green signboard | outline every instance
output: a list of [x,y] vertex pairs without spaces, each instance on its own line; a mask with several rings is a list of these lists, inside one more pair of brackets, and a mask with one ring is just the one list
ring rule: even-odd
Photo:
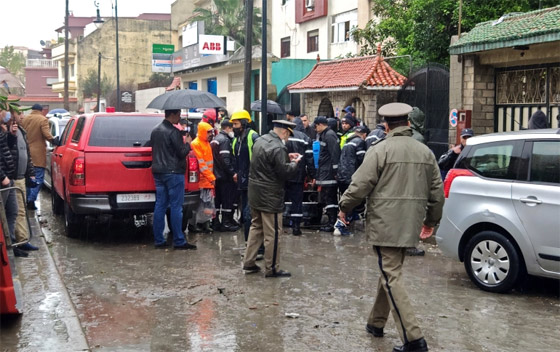
[[166,44],[153,44],[152,47],[152,51],[153,53],[166,54],[173,54],[174,50],[174,45]]
[[152,44],[152,72],[160,72],[171,73],[172,55],[174,52],[174,45],[164,44]]

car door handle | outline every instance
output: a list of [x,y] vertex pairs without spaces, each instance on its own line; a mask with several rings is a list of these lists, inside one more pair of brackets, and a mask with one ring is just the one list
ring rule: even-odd
[[521,198],[520,201],[524,203],[533,204],[542,204],[542,201],[538,199],[533,197],[528,197],[530,198]]

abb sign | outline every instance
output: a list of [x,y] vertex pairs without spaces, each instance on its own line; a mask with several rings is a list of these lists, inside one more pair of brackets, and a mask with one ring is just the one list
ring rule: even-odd
[[226,54],[226,36],[206,35],[199,35],[199,53],[201,54],[222,55]]

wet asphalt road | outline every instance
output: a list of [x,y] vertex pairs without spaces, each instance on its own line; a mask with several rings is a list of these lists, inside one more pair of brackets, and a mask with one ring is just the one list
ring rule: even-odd
[[[189,241],[198,244],[198,251],[154,250],[149,230],[137,230],[126,224],[89,225],[83,237],[71,239],[64,236],[62,217],[53,217],[49,208],[50,197],[43,192],[41,219],[46,220],[45,232],[48,239],[52,239],[51,252],[74,306],[91,350],[100,351],[388,351],[401,342],[391,316],[385,329],[386,337],[378,339],[366,333],[364,327],[373,302],[379,272],[374,254],[361,231],[350,237],[342,238],[307,230],[300,238],[286,233],[282,238],[282,268],[292,272],[292,278],[266,279],[262,274],[242,275],[240,249],[244,246],[241,232],[189,236]],[[425,243],[426,257],[408,257],[405,262],[404,278],[421,327],[431,351],[558,351],[560,344],[560,316],[559,281],[530,278],[522,292],[501,295],[482,292],[470,282],[461,264],[442,256],[437,247]],[[296,318],[287,317],[292,313],[298,314]],[[1,350],[12,350],[6,344]]]

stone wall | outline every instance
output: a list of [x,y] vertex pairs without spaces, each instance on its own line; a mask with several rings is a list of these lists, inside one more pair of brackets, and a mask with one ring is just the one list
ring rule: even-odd
[[[356,114],[368,127],[373,128],[378,121],[377,113],[378,107],[391,102],[396,102],[397,95],[397,91],[368,90],[364,89],[354,91],[340,91],[313,93],[304,93],[302,101],[302,112],[310,116],[311,120],[318,114],[320,104],[325,98],[329,99],[332,105],[334,114],[338,111],[338,116],[343,117],[345,113],[343,110],[347,105],[353,105],[356,110]],[[356,98],[360,100],[355,104]]]

